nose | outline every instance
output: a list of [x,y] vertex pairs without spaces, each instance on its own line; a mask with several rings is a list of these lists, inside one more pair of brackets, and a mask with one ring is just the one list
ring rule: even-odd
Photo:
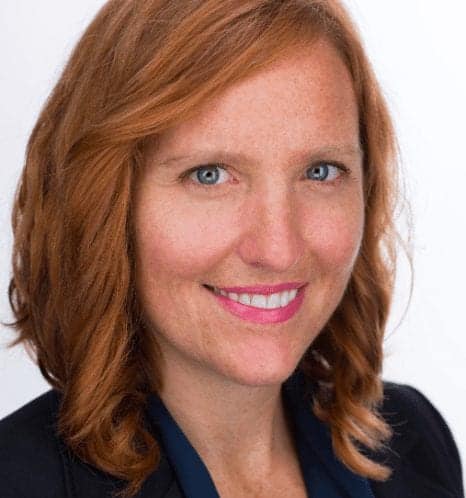
[[243,230],[238,252],[242,260],[247,264],[271,273],[284,273],[295,267],[302,256],[305,247],[301,232],[302,222],[300,218],[297,202],[293,197],[293,193],[287,186],[279,187],[275,186],[267,191],[258,192],[251,194],[251,198],[245,206],[242,214],[244,230]]

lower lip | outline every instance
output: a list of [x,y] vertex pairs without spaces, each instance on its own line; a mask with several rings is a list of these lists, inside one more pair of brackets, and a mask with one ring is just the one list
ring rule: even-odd
[[274,309],[261,309],[249,306],[232,300],[220,294],[216,294],[212,291],[208,290],[218,301],[224,308],[232,314],[246,321],[262,324],[269,324],[285,322],[293,317],[298,311],[303,303],[306,286],[299,289],[295,298],[287,306]]

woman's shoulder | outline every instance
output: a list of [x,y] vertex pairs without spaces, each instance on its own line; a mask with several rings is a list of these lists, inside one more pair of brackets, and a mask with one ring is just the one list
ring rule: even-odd
[[406,448],[408,444],[413,444],[414,440],[421,439],[426,444],[435,446],[437,450],[442,451],[453,460],[459,463],[460,459],[457,447],[450,429],[441,413],[421,391],[409,385],[399,384],[392,382],[384,382],[384,396],[382,406],[380,410],[382,415],[391,426],[394,432],[393,441],[401,444],[400,436]]
[[[99,498],[110,497],[123,488],[125,483],[114,477],[80,460],[66,445],[58,434],[57,425],[61,394],[55,390],[49,390],[0,420],[0,498]],[[167,458],[162,453],[159,465],[144,484],[138,498],[182,498]]]
[[12,437],[11,430],[15,431],[18,426],[27,431],[39,428],[42,433],[44,428],[44,422],[52,425],[55,421],[54,418],[58,409],[60,395],[58,391],[52,389],[33,399],[0,420],[0,435],[7,440]]
[[7,498],[12,497],[36,497],[52,498],[65,496],[63,483],[56,478],[63,474],[60,453],[56,436],[56,415],[59,403],[59,393],[54,390],[49,390],[26,404],[1,420],[0,421],[0,495]]
[[[462,498],[464,496],[460,456],[453,436],[444,418],[439,411],[424,394],[412,386],[390,382],[384,382],[384,397],[380,412],[382,416],[392,428],[393,434],[385,449],[372,456],[380,462],[386,464],[393,469],[392,477],[386,483],[374,483],[374,487],[387,493],[380,492],[377,496],[395,496],[408,487],[411,491],[413,496]],[[423,494],[419,494],[420,489]]]
[[[414,498],[464,498],[461,462],[458,450],[450,429],[441,413],[424,394],[412,386],[390,382],[383,382],[383,397],[379,410],[380,415],[392,429],[392,436],[378,452],[364,448],[364,453],[371,459],[392,469],[392,474],[387,481],[369,481],[376,498],[391,498],[395,496]],[[301,372],[297,372],[290,380],[288,387],[302,399],[309,399],[316,386]]]

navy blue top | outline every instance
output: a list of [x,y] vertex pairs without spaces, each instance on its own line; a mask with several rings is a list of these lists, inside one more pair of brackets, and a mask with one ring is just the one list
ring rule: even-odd
[[[285,408],[291,422],[301,468],[308,495],[313,498],[374,498],[368,480],[353,473],[338,460],[333,453],[329,428],[316,418],[310,407],[310,390],[302,373],[296,372],[283,385],[282,394]],[[174,470],[181,488],[186,498],[220,498],[207,468],[163,403],[157,395],[153,394],[149,397],[148,412],[159,431],[163,448]]]

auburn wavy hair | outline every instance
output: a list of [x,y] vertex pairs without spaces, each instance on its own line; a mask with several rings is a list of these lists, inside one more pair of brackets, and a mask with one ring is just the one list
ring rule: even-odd
[[135,257],[132,218],[133,189],[144,162],[144,142],[192,115],[209,98],[273,62],[287,50],[323,37],[334,44],[351,75],[359,108],[361,142],[364,152],[365,229],[361,248],[343,299],[298,366],[315,385],[313,412],[330,427],[335,454],[354,472],[372,479],[385,480],[391,470],[369,459],[363,447],[377,449],[390,437],[390,430],[378,412],[383,392],[381,377],[384,332],[394,283],[396,233],[393,220],[397,194],[397,146],[391,119],[355,26],[340,1],[331,0],[108,0],[80,39],[40,115],[28,142],[25,164],[16,195],[12,218],[14,234],[13,270],[9,294],[17,336],[9,347],[22,343],[36,361],[44,378],[62,394],[58,430],[65,443],[84,461],[127,482],[121,496],[133,497],[160,460],[160,446],[143,422],[148,393],[159,390],[163,380],[157,368],[162,358],[154,336],[144,325],[135,289]]

